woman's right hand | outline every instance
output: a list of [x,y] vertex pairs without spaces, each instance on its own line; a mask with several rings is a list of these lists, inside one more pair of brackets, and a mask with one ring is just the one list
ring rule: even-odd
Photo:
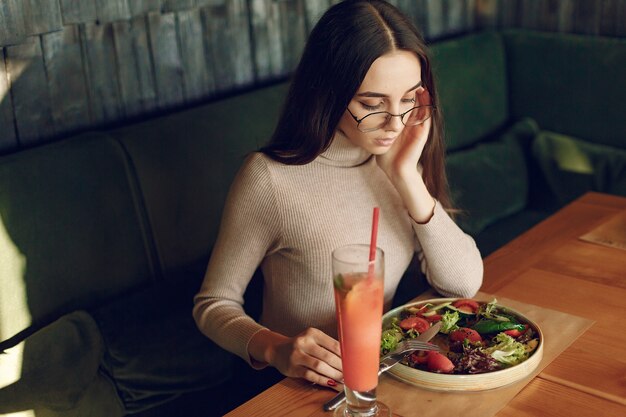
[[258,361],[267,363],[276,368],[285,376],[303,378],[316,384],[329,387],[339,391],[343,390],[341,383],[343,379],[339,342],[318,329],[309,328],[294,337],[289,337],[267,330],[262,330],[255,334],[249,344],[249,351],[251,356]]

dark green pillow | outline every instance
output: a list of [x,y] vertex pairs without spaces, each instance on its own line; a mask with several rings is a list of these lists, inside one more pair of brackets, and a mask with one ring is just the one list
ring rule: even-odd
[[626,151],[609,146],[592,143],[561,134],[544,131],[538,135],[532,146],[533,154],[541,168],[549,185],[562,204],[568,203],[588,191],[595,191],[626,196]]
[[475,235],[494,222],[522,210],[527,205],[528,191],[528,175],[526,161],[521,142],[533,138],[537,129],[536,124],[528,118],[515,124],[495,140],[483,143],[467,150],[458,151],[448,155],[447,162],[447,172],[454,206],[462,211],[457,220],[461,228],[470,234]]
[[431,48],[433,56],[433,70],[438,84],[439,106],[444,115],[447,146],[449,150],[456,150],[475,144],[492,132],[506,125],[508,118],[508,107],[507,80],[504,48],[502,39],[497,33],[488,32],[436,43]]

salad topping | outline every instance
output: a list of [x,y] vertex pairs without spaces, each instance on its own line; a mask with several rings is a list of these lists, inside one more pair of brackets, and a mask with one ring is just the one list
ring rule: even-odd
[[519,364],[527,359],[537,347],[539,342],[537,332],[527,323],[521,322],[519,318],[498,305],[496,298],[487,304],[467,299],[433,305],[429,303],[419,306],[411,306],[402,311],[399,316],[393,318],[389,327],[383,330],[381,342],[381,354],[385,354],[394,349],[400,341],[416,337],[438,321],[443,322],[439,334],[431,341],[441,347],[445,354],[434,354],[435,352],[416,352],[406,358],[403,363],[411,367],[432,372],[462,374],[474,374],[494,371]]

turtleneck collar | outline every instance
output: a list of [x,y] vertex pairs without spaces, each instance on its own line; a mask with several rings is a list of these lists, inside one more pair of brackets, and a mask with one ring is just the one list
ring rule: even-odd
[[373,155],[361,147],[353,144],[345,135],[338,131],[337,130],[328,149],[318,156],[314,161],[327,165],[346,167],[351,167],[360,165],[366,162]]

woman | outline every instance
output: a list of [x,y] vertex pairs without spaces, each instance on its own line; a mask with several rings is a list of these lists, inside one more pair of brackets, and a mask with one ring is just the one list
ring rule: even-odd
[[[381,207],[378,244],[385,252],[385,300],[388,308],[400,279],[416,250],[429,284],[445,296],[472,297],[482,283],[482,259],[473,240],[457,227],[445,211],[449,206],[443,160],[442,121],[433,104],[437,96],[424,42],[412,24],[394,7],[379,0],[349,0],[332,6],[313,29],[293,78],[284,109],[270,144],[247,159],[230,189],[220,231],[201,290],[195,297],[194,317],[201,331],[222,347],[240,356],[256,369],[271,365],[285,375],[298,377],[339,390],[342,376],[331,275],[331,250],[350,243],[369,243],[372,207]],[[259,324],[247,315],[242,306],[244,291],[259,264],[264,274],[263,310]]]

